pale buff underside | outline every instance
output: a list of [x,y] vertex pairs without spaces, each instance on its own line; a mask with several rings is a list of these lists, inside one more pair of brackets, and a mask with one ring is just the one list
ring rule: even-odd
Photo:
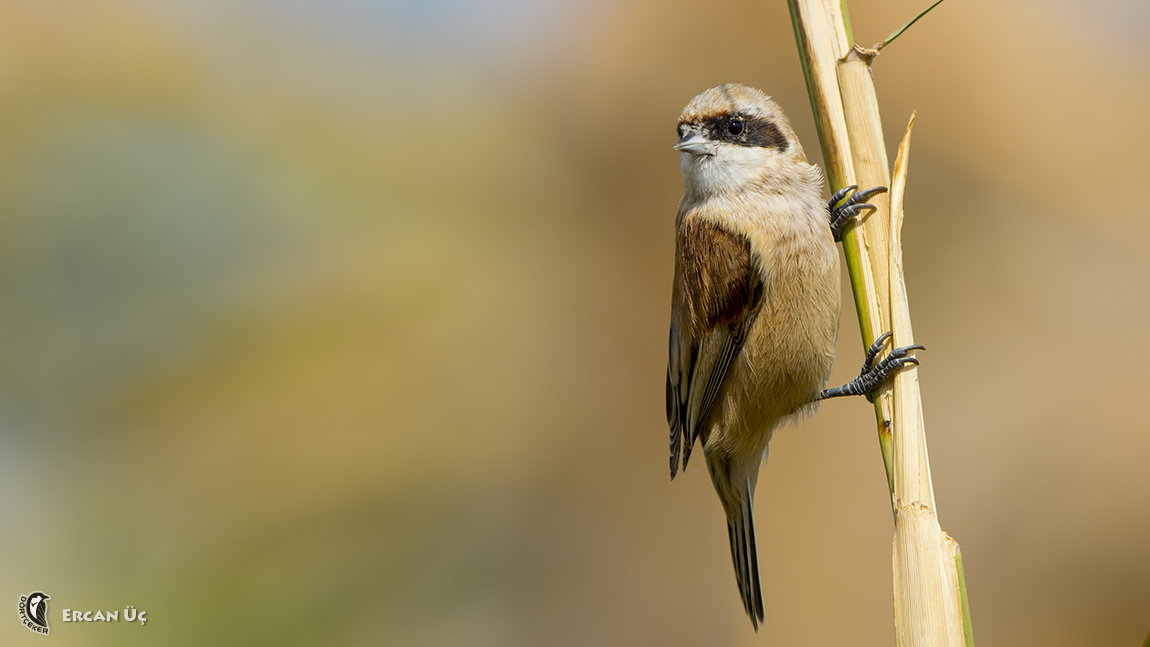
[[825,204],[816,192],[821,183],[816,167],[811,167],[810,190],[780,193],[753,191],[715,197],[680,212],[683,219],[701,218],[717,223],[729,231],[746,235],[759,258],[764,287],[763,302],[741,351],[731,364],[723,386],[704,423],[705,454],[720,449],[735,459],[733,467],[753,484],[762,456],[774,430],[790,417],[806,410],[826,384],[833,364],[840,303],[838,254],[826,220]]

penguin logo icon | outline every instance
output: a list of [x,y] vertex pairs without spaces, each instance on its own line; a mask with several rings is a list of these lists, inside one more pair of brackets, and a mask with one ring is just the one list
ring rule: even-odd
[[37,591],[20,597],[19,606],[19,614],[22,622],[30,631],[48,636],[49,630],[47,619],[47,602],[50,598],[47,594],[41,591]]

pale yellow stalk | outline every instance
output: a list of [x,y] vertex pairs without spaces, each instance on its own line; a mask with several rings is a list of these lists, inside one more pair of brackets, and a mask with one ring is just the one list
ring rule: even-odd
[[[899,371],[892,380],[893,415],[892,420],[895,514],[896,530],[893,549],[893,560],[896,642],[897,646],[960,646],[967,644],[964,629],[964,597],[957,568],[958,544],[941,529],[936,514],[918,380],[918,367],[912,364]],[[901,232],[910,142],[914,119],[913,113],[896,158],[890,194],[889,282],[893,345],[898,346],[914,345],[902,259]]]
[[[876,186],[891,186],[890,196],[870,200],[878,209],[844,235],[844,248],[865,347],[885,330],[892,330],[894,347],[914,344],[902,265],[901,232],[909,147],[910,127],[901,145],[893,176],[889,169],[870,64],[876,52],[851,45],[845,5],[836,0],[788,0],[832,191],[855,183],[864,189]],[[944,533],[938,524],[928,458],[916,367],[909,365],[875,395],[875,411],[896,526],[893,550],[896,636],[899,647],[956,647],[973,645],[959,545]]]

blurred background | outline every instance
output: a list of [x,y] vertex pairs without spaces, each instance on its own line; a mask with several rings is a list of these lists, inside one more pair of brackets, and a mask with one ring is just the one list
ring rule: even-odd
[[[807,423],[778,432],[756,498],[767,624],[756,636],[739,605],[720,507],[700,461],[672,484],[667,480],[664,387],[675,208],[681,190],[674,130],[679,109],[702,89],[733,80],[766,89],[787,109],[813,162],[821,159],[785,2],[446,0],[107,0],[103,2],[3,0],[0,5],[0,533],[3,645],[42,641],[17,623],[17,597],[39,589],[50,594],[51,641],[59,645],[892,645],[891,516],[871,410],[862,399],[832,402]],[[920,374],[941,525],[961,542],[978,645],[1138,645],[1150,629],[1150,379],[1150,208],[1147,200],[1150,6],[1142,0],[951,0],[912,28],[874,63],[888,142],[893,148],[912,109],[918,109],[903,238],[916,337],[928,345]],[[875,43],[924,7],[927,0],[856,0],[850,6],[856,40]],[[862,354],[853,307],[845,303],[834,384],[855,374]],[[62,609],[121,610],[129,604],[147,612],[148,623],[62,623]]]

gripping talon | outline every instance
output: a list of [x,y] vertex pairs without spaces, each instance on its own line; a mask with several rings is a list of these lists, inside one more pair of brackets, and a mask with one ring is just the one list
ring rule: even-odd
[[851,196],[849,203],[854,204],[865,202],[872,196],[884,193],[888,190],[887,187],[880,187],[874,187],[865,191],[858,192]]
[[865,202],[870,197],[887,191],[887,187],[876,187],[863,191],[855,192],[840,205],[836,206],[846,195],[858,188],[853,185],[836,192],[828,203],[828,209],[830,213],[830,227],[836,242],[841,240],[843,230],[850,219],[865,209],[875,210],[878,208]]
[[868,348],[861,373],[867,373],[872,367],[874,361],[884,345],[885,341],[893,335],[893,331],[888,331],[875,340]]
[[908,354],[915,350],[926,350],[924,345],[912,345],[894,348],[887,356],[875,364],[875,360],[887,339],[891,338],[892,332],[887,332],[874,341],[868,349],[862,370],[858,376],[843,386],[822,391],[818,400],[851,395],[864,395],[871,401],[874,392],[882,383],[896,371],[909,364],[920,365],[919,359]]
[[917,345],[899,347],[892,350],[886,359],[903,357],[913,350],[925,350],[925,346]]
[[877,210],[877,207],[868,203],[857,203],[853,204],[848,204],[841,207],[834,212],[833,221],[840,225],[850,218],[867,209],[872,210]]
[[834,193],[828,202],[828,211],[833,212],[837,204],[845,198],[849,194],[857,189],[857,185],[852,185],[839,190]]

